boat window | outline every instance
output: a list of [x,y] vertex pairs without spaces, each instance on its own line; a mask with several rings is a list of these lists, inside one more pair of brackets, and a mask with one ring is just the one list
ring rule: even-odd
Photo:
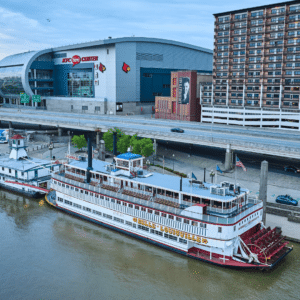
[[135,206],[135,209],[139,210],[139,206]]
[[85,194],[88,195],[88,191],[85,191]]
[[94,197],[99,198],[99,195],[97,194],[94,195],[96,196]]
[[148,209],[148,213],[152,214],[153,211],[150,209]]
[[166,217],[167,215],[164,213],[161,214],[162,217]]
[[147,208],[142,207],[141,206],[141,211],[144,211],[145,213],[146,209]]
[[221,233],[222,233],[222,227],[218,227],[218,232]]
[[24,176],[24,172],[21,172],[21,175]]
[[104,196],[100,195],[100,199],[104,199]]
[[91,194],[89,195],[93,197],[95,195],[93,193],[89,193]]
[[233,229],[234,229],[235,232],[236,230],[236,224]]
[[127,203],[126,202],[122,202],[123,206],[127,206]]
[[4,167],[2,167],[2,171],[4,171]]
[[75,187],[71,186],[71,190],[74,190],[74,188]]
[[65,185],[67,186],[65,187],[69,189],[71,187],[69,185]]
[[78,192],[80,190],[77,188],[75,188],[75,191]]
[[121,204],[121,201],[117,200],[117,204]]
[[189,220],[185,219],[184,218],[184,223],[187,224],[189,224]]
[[155,215],[159,215],[158,216],[160,215],[159,211],[155,211]]
[[9,169],[9,173],[11,173],[11,169]]
[[192,225],[194,226],[198,226],[198,222],[192,221]]
[[133,205],[131,204],[128,205],[129,208],[133,208]]
[[115,203],[115,199],[111,199],[111,202],[114,203]]
[[176,217],[176,221],[181,222],[182,222],[182,219],[178,217]]
[[105,200],[109,201],[110,199],[107,197],[105,197]]
[[62,183],[58,182],[58,185],[61,186],[61,184]]
[[174,219],[174,216],[172,215],[168,215],[169,220],[170,219]]

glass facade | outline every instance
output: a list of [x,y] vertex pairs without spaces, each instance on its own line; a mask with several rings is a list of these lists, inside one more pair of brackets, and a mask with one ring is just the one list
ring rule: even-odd
[[68,73],[68,96],[77,97],[93,97],[94,95],[93,74],[92,69],[82,69],[78,70],[71,70],[73,71]]
[[7,96],[10,95],[18,95],[24,91],[22,84],[21,76],[22,72],[22,67],[21,67],[15,66],[17,67],[8,67],[0,68],[0,89],[3,94]]

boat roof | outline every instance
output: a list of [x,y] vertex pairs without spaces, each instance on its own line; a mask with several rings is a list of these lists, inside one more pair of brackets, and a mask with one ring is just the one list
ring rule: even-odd
[[50,161],[34,158],[22,159],[18,160],[11,158],[7,155],[3,156],[0,156],[0,167],[4,167],[16,170],[23,171],[27,171],[32,169],[36,169],[40,166],[50,165]]
[[[158,173],[153,172],[151,176],[145,177],[135,177],[130,178],[126,176],[122,175],[118,175],[115,177],[129,181],[135,182],[178,193],[180,192],[180,177],[176,176]],[[203,198],[215,199],[217,201],[230,201],[236,198],[236,195],[228,195],[224,196],[210,193],[210,187],[217,184],[204,183],[204,188],[197,184],[191,184],[189,178],[182,178],[182,193],[200,197]],[[92,160],[93,168],[92,172],[98,172],[110,175],[112,175],[106,170],[105,166],[112,164],[110,163],[94,159]],[[88,165],[87,161],[82,161],[72,160],[68,165],[79,169],[86,170]],[[249,190],[241,188],[241,195]]]
[[129,160],[133,159],[142,158],[142,155],[132,153],[130,152],[126,152],[128,153],[124,153],[117,156],[116,158],[125,160]]

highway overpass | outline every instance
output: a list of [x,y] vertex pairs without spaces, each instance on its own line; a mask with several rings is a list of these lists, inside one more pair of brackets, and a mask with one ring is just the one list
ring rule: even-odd
[[[100,131],[105,132],[111,128],[117,127],[127,134],[136,134],[141,137],[153,138],[153,139],[177,142],[198,145],[204,145],[226,149],[229,143],[233,150],[237,150],[255,153],[266,154],[281,157],[286,157],[300,159],[300,133],[289,131],[243,127],[220,125],[214,125],[190,122],[155,119],[148,116],[127,116],[79,114],[52,112],[32,109],[15,109],[1,108],[0,113],[0,121],[8,121],[51,126],[59,128],[67,128],[91,131]],[[179,127],[184,129],[184,133],[174,133],[169,130],[175,127]]]

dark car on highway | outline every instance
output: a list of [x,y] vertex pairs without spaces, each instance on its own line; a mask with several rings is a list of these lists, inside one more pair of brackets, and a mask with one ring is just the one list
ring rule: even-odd
[[284,204],[297,206],[298,205],[298,201],[292,198],[291,196],[287,195],[279,195],[278,197],[277,195],[276,202],[279,203]]
[[184,130],[180,128],[172,128],[171,131],[172,132],[184,133]]
[[294,166],[290,165],[284,167],[284,171],[289,172],[300,173],[300,169]]

